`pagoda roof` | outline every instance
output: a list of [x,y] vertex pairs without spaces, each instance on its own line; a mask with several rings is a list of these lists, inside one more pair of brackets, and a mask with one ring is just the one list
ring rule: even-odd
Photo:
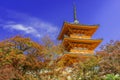
[[[77,47],[85,47],[91,50],[94,50],[102,41],[102,39],[85,39],[71,38],[64,38],[63,42],[62,42],[64,46],[67,46],[65,47],[69,48],[72,47],[70,48]],[[67,47],[68,46],[70,47]]]
[[[64,35],[69,34],[67,33],[71,31],[73,33],[80,33],[81,30],[84,30],[84,33],[90,36],[92,36],[97,29],[98,29],[99,25],[92,25],[78,24],[72,23],[64,22],[62,28],[58,37],[58,40],[62,40],[64,36]],[[76,30],[77,30],[77,31],[76,32]],[[86,30],[86,31],[85,32],[85,30]]]
[[[73,53],[71,54],[63,54],[63,56],[59,57],[56,61],[57,65],[62,67],[65,66],[65,67],[70,66],[68,67],[72,66],[71,67],[75,64],[79,62],[83,62],[88,59],[92,57],[93,56],[88,56],[80,54]],[[61,66],[61,64],[62,64],[62,65]]]

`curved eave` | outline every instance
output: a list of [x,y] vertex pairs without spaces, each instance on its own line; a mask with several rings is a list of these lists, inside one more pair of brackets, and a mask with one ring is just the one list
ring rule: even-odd
[[80,42],[91,43],[98,42],[102,42],[102,39],[84,39],[72,38],[68,37],[70,38],[64,38],[63,42],[64,41],[76,42]]
[[64,22],[59,34],[57,39],[60,40],[62,40],[65,33],[65,27],[66,29],[65,23],[67,22]]
[[82,29],[87,29],[88,31],[92,30],[92,33],[88,35],[92,36],[97,29],[98,29],[99,25],[87,25],[79,24],[75,24],[64,22],[61,30],[59,35],[57,39],[60,40],[62,40],[65,33],[66,34],[68,32],[68,28],[75,29],[79,29],[77,30]]
[[71,46],[73,44],[84,44],[82,45],[86,44],[85,45],[91,44],[89,45],[94,45],[92,49],[94,50],[102,41],[102,39],[83,39],[69,38],[64,38],[63,43],[63,45],[68,45],[70,42]]
[[90,29],[98,28],[100,26],[98,25],[92,25],[80,24],[74,24],[65,22],[66,25],[69,26],[73,27],[74,28],[79,28],[77,29],[82,28],[87,29],[85,28]]

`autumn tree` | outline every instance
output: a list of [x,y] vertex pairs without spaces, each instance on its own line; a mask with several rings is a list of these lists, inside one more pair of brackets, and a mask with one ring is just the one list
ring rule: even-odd
[[103,46],[101,51],[97,52],[97,55],[101,57],[102,57],[102,59],[99,63],[100,67],[100,73],[101,75],[110,74],[120,74],[120,41],[114,41],[116,42],[113,41],[109,41],[111,42]]
[[[34,42],[29,39],[31,38],[26,38],[19,36],[15,36],[15,37],[5,40],[1,42],[0,43],[0,75],[1,73],[0,78],[0,80],[8,80],[3,78],[8,78],[4,76],[7,76],[5,75],[9,76],[9,78],[10,80],[10,77],[13,78],[17,78],[21,79],[23,78],[23,74],[25,74],[25,71],[28,70],[39,68],[43,65],[40,64],[42,64],[41,60],[38,57],[40,56],[42,59],[43,55],[41,52],[42,52],[41,48],[42,50],[42,46],[37,43]],[[9,70],[13,71],[11,75],[9,73],[9,75],[6,74],[10,71]],[[3,75],[4,70],[6,70],[6,71]],[[6,69],[3,69],[4,66]],[[10,76],[13,75],[14,77]],[[7,67],[5,67],[6,65]]]

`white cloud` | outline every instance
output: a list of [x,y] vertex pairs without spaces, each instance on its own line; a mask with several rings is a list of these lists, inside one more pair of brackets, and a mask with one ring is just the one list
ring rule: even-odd
[[9,24],[4,26],[6,28],[8,28],[13,30],[17,30],[22,31],[27,34],[37,35],[36,36],[36,37],[40,37],[40,35],[36,29],[32,27],[28,27],[21,24]]
[[58,33],[57,28],[58,27],[50,23],[43,21],[36,17],[30,16],[26,14],[22,13],[14,12],[16,11],[7,10],[5,11],[9,14],[4,16],[7,16],[8,20],[8,22],[7,20],[3,27],[5,28],[9,28],[11,30],[15,30],[24,32],[24,34],[29,34],[35,37],[41,38],[42,37],[46,35],[49,35],[52,39],[56,39],[57,33]]

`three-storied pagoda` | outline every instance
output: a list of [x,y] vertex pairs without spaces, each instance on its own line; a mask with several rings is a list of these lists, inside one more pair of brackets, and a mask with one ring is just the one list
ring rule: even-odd
[[100,26],[98,25],[88,25],[80,24],[76,17],[76,7],[74,7],[74,23],[70,23],[66,22],[63,23],[63,26],[60,33],[58,37],[58,40],[62,40],[62,42],[64,46],[66,51],[70,53],[86,54],[94,54],[94,51],[97,46],[102,42],[102,39],[92,39],[92,36],[98,28]]

